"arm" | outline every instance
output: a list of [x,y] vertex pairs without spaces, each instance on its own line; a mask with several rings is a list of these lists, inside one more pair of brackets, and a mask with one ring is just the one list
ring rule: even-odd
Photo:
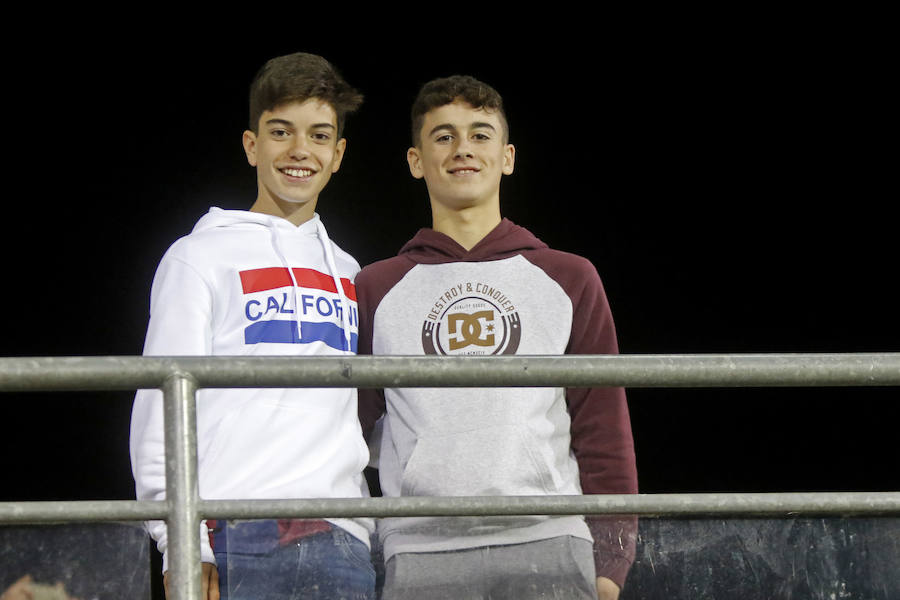
[[[155,276],[151,293],[151,314],[144,350],[145,356],[168,356],[207,355],[211,353],[211,323],[212,297],[209,286],[197,272],[185,262],[173,256],[171,250],[162,260]],[[162,395],[159,390],[138,390],[134,401],[131,424],[130,447],[132,467],[138,500],[165,500],[165,460]],[[163,572],[168,569],[166,524],[162,521],[149,521],[146,526],[163,556]],[[202,561],[215,564],[205,523],[202,521],[200,532]]]
[[[367,268],[360,272],[356,279],[359,322],[358,355],[371,355],[373,347],[373,325],[375,308],[385,292],[374,290],[376,279],[371,276],[371,270]],[[384,413],[386,409],[383,389],[358,389],[358,414],[364,437],[368,442],[377,421]]]
[[[624,388],[569,388],[566,393],[571,419],[572,448],[578,463],[583,494],[632,494],[638,492],[635,456],[627,403]],[[618,347],[613,319],[602,284],[593,266],[587,263],[580,281],[569,287],[574,309],[572,332],[567,354],[618,354]],[[623,584],[634,558],[637,530],[637,518],[628,516],[588,517],[587,522],[594,538],[594,551],[600,597],[615,598]]]

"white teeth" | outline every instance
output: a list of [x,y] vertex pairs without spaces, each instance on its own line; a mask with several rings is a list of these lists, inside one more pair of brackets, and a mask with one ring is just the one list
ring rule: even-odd
[[286,168],[281,170],[286,174],[293,177],[307,177],[312,175],[313,171],[306,169],[300,169]]

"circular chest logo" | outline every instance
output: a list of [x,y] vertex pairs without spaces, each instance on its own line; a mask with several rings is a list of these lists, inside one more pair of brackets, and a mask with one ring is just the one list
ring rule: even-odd
[[449,289],[435,303],[424,320],[422,330],[422,346],[425,354],[450,355],[481,355],[514,354],[518,348],[521,336],[521,321],[512,301],[496,288],[483,284],[464,283]]

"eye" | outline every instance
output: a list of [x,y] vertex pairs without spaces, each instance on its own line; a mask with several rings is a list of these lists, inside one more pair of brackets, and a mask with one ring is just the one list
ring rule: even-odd
[[453,136],[449,134],[444,134],[439,136],[434,140],[438,143],[448,143],[452,141],[453,140]]
[[492,138],[489,134],[480,132],[478,133],[473,134],[472,139],[476,141],[488,141]]
[[330,134],[323,132],[314,132],[311,136],[313,140],[319,143],[326,144],[332,139]]
[[280,129],[274,129],[270,130],[270,136],[276,139],[282,139],[287,137],[291,134],[285,129],[278,128]]

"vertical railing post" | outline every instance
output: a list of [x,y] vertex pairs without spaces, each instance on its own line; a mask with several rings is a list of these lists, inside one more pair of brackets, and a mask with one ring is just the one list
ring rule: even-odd
[[200,521],[198,509],[199,497],[197,449],[196,395],[197,385],[193,377],[184,373],[175,373],[166,380],[163,387],[164,404],[166,460],[166,495],[168,507],[168,581],[170,593],[169,600],[201,600],[201,571],[199,529]]

